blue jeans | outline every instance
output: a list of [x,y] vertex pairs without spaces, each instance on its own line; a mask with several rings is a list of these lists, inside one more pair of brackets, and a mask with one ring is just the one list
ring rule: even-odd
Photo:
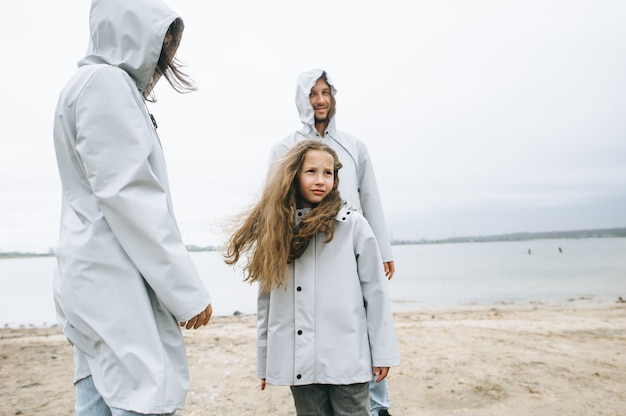
[[100,394],[95,387],[91,375],[75,383],[76,391],[76,416],[135,416],[139,415],[148,416],[175,416],[175,413],[155,414],[146,415],[131,411],[115,408],[110,408],[105,402]]
[[391,402],[389,393],[388,389],[387,378],[383,379],[379,384],[375,380],[377,376],[375,376],[369,383],[370,400],[371,416],[377,416],[381,410],[388,410],[391,406]]
[[294,400],[297,416],[369,416],[369,394],[368,383],[356,383],[358,384],[344,385],[314,384],[290,387]]

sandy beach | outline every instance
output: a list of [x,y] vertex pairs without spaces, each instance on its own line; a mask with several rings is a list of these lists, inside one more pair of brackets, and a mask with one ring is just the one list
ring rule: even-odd
[[[445,310],[396,313],[395,319],[403,363],[391,371],[389,381],[393,405],[390,411],[394,416],[485,415],[626,415],[626,304],[617,301],[601,302],[585,299],[578,299],[556,304],[529,303],[484,305]],[[214,317],[208,327],[194,332],[185,332],[192,379],[185,407],[177,415],[295,415],[288,387],[272,387],[261,392],[255,374],[255,316]],[[46,328],[0,328],[0,415],[72,415],[74,400],[71,349],[58,327]]]

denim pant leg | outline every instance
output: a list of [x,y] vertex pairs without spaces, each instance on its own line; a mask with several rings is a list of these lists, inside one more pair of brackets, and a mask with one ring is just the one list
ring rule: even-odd
[[94,385],[92,377],[89,376],[75,383],[76,391],[76,415],[79,416],[161,416],[175,416],[175,412],[171,413],[158,414],[150,414],[148,415],[116,408],[109,408]]
[[377,416],[381,410],[388,410],[391,406],[391,402],[386,378],[379,383],[375,380],[377,376],[373,376],[375,377],[369,382],[370,404],[370,408],[371,416]]
[[76,403],[75,408],[77,416],[111,416],[111,412],[110,409],[96,389],[91,376],[85,378],[80,380],[75,383],[76,395]]
[[138,413],[131,411],[115,408],[111,408],[112,414],[112,416],[175,416],[175,412],[171,413],[148,414]]

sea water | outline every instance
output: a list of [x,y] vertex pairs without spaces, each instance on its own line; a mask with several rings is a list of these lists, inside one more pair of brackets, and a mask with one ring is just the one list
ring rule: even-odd
[[[556,302],[577,299],[611,299],[626,298],[626,238],[590,238],[586,239],[562,239],[501,242],[399,245],[393,246],[396,274],[388,285],[394,311],[422,310],[478,304],[532,302]],[[52,290],[52,278],[55,267],[55,257],[29,257],[23,258],[0,259],[0,326],[48,326],[56,323]],[[243,282],[242,272],[224,264],[218,252],[192,252],[191,256],[213,298],[214,315],[224,316],[236,313],[255,314],[257,287]]]
[[583,298],[616,299],[620,296],[626,298],[626,238],[591,238],[587,239],[546,239],[523,241],[394,246],[398,272],[389,285],[391,295],[396,310],[459,305],[504,302],[554,302]]

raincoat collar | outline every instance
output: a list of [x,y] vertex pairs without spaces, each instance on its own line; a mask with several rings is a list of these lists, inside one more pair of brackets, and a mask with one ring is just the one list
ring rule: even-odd
[[[344,200],[343,205],[339,210],[336,216],[336,220],[342,222],[346,222],[350,216],[357,211],[348,201]],[[311,209],[311,208],[296,209],[296,225],[298,225],[301,221]]]
[[343,200],[344,204],[339,210],[336,216],[336,220],[342,222],[346,222],[350,216],[354,214],[357,210],[352,206],[350,204],[347,200]]
[[92,0],[89,22],[90,28],[90,35],[89,44],[86,56],[77,63],[79,67],[96,64],[106,64],[118,67],[128,73],[134,80],[140,92],[144,91],[154,73],[160,54],[166,32],[173,21],[180,17],[161,0]]

